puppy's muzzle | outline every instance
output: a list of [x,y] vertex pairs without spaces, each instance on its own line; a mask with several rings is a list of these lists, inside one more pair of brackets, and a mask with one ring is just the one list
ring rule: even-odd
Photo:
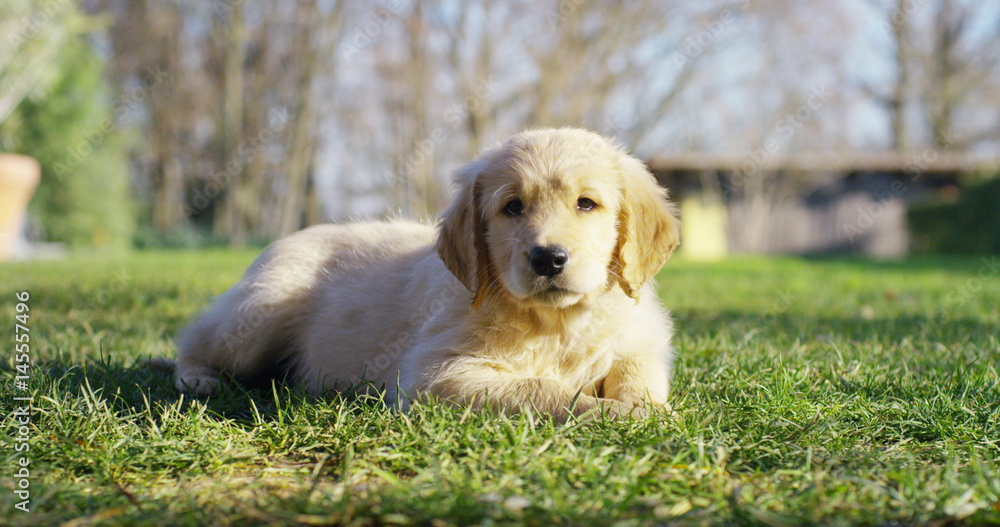
[[529,256],[529,262],[532,269],[536,274],[546,277],[552,277],[560,274],[568,262],[569,258],[569,253],[563,248],[559,246],[539,246],[532,249]]

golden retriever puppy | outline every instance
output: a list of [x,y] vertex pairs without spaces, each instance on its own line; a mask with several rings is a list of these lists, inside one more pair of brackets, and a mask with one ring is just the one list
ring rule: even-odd
[[670,319],[659,302],[651,279],[678,244],[679,224],[672,205],[643,164],[620,147],[589,131],[565,128],[527,131],[487,150],[456,174],[457,195],[436,228],[404,221],[314,226],[276,242],[250,267],[243,279],[180,335],[176,387],[201,395],[213,393],[222,369],[241,379],[284,372],[316,393],[365,383],[405,407],[412,398],[430,396],[457,405],[490,406],[510,413],[529,409],[560,418],[603,410],[614,415],[642,412],[646,404],[666,404],[672,357]]

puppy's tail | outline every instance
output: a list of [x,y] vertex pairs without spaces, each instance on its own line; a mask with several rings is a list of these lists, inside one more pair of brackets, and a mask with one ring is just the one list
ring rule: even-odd
[[146,360],[146,365],[153,370],[166,373],[173,373],[176,368],[176,363],[172,360],[160,357],[152,357]]

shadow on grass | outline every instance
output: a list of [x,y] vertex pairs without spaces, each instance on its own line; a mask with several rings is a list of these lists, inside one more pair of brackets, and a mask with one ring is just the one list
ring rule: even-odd
[[[284,379],[260,379],[245,384],[223,373],[218,391],[210,397],[194,397],[188,394],[182,394],[175,388],[172,374],[152,369],[141,359],[128,366],[118,359],[105,356],[88,360],[82,364],[70,364],[57,360],[41,362],[34,367],[30,386],[41,396],[71,394],[76,397],[83,393],[92,393],[105,400],[110,408],[117,413],[144,412],[148,406],[154,420],[158,418],[157,409],[179,405],[181,411],[187,411],[196,402],[204,405],[210,418],[249,428],[260,422],[276,422],[305,405],[313,404],[319,400],[338,403],[345,400],[360,413],[367,407],[384,404],[373,398],[359,396],[351,392],[318,396],[309,393]],[[9,372],[7,365],[0,367],[1,372]]]

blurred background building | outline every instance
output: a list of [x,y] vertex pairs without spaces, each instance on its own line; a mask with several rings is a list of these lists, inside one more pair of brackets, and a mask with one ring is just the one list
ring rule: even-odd
[[311,224],[363,216],[433,217],[449,201],[448,175],[484,146],[530,126],[583,126],[617,138],[645,160],[682,205],[685,249],[691,257],[715,257],[731,253],[856,253],[889,258],[915,251],[998,253],[1000,244],[1000,3],[969,0],[846,0],[842,2],[755,0],[496,1],[390,0],[384,2],[320,0],[3,0],[0,10],[0,151],[37,158],[43,174],[28,211],[27,236],[35,243],[60,243],[70,247],[138,247],[263,243]]

